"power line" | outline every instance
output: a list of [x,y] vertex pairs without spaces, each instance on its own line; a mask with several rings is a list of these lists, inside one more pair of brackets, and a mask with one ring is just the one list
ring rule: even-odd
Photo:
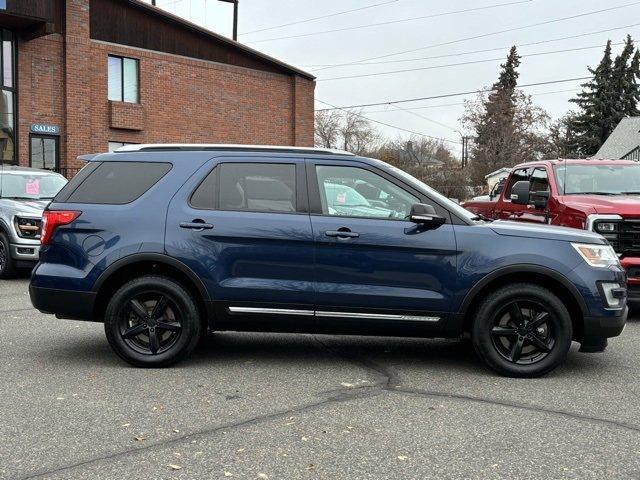
[[[403,111],[411,111],[428,109],[437,108],[442,108],[456,106],[462,106],[466,104],[463,102],[458,102],[456,103],[440,104],[434,105],[430,105],[418,107],[404,108]],[[554,94],[575,92],[577,89],[567,89],[563,90],[559,90],[546,92],[542,92],[530,94],[530,96],[542,96]],[[382,113],[387,113],[393,111],[388,109],[381,109],[379,110],[372,110],[363,112],[367,114]]]
[[259,29],[242,33],[242,35],[247,35],[260,32],[281,28],[293,25],[307,23],[318,20],[342,15],[386,5],[396,3],[401,0],[390,0],[384,2],[357,8],[333,13],[325,15],[307,19],[264,28]]
[[[459,43],[516,31],[565,21],[606,12],[620,9],[640,4],[640,1],[630,3],[584,13],[559,18],[522,26],[518,27],[514,27],[498,31],[461,38],[454,40],[429,45],[417,48],[361,59],[353,63],[358,63],[410,53],[427,49]],[[323,67],[315,71],[325,70],[333,67]]]
[[412,111],[408,109],[405,109],[397,105],[389,105],[394,108],[400,111],[410,114],[419,118],[438,125],[447,129],[452,130],[459,133],[459,129],[455,127],[452,127],[441,122],[434,120],[416,112]]
[[[299,66],[310,68],[313,67],[330,67],[353,66],[380,65],[394,63],[403,63],[444,58],[481,53],[486,53],[496,51],[502,51],[511,48],[512,44],[508,46],[486,49],[446,54],[407,59],[391,60],[387,60],[376,62],[342,63],[340,64],[303,64]],[[585,33],[532,42],[518,44],[514,45],[519,48],[524,47],[557,42],[565,40],[585,37],[618,30],[622,30],[640,26],[640,23]]]
[[[495,88],[488,88],[484,89],[453,93],[399,100],[383,102],[346,106],[317,110],[320,111],[327,111],[337,109],[343,110],[357,108],[363,108],[375,106],[391,105],[403,103],[407,103],[419,101],[470,95],[495,91]],[[529,87],[571,82],[575,81],[592,80],[591,76],[586,77],[578,77],[566,79],[540,82],[521,85],[517,88],[524,88]]]
[[[486,59],[480,60],[461,62],[449,64],[431,66],[389,71],[364,74],[351,75],[318,79],[317,82],[330,81],[370,77],[421,71],[460,66],[485,63],[499,61],[504,61],[505,57],[500,57],[498,58]],[[573,52],[604,47],[606,45],[598,45],[594,46],[580,47],[575,48],[535,53],[520,56],[522,58],[538,56],[561,53]],[[623,42],[620,42],[611,44],[616,46],[625,44]]]
[[461,142],[456,141],[445,138],[432,136],[404,128],[393,125],[383,122],[372,119],[361,114],[351,111],[346,110],[346,108],[338,107],[329,103],[316,98],[316,101],[325,105],[332,107],[328,109],[315,110],[317,111],[340,110],[352,114],[376,124],[382,125],[391,128],[401,131],[428,138],[435,140],[447,142],[454,144],[461,144]]
[[252,43],[259,43],[268,42],[286,39],[292,39],[346,31],[350,31],[388,25],[420,20],[447,16],[502,7],[526,3],[530,3],[535,0],[518,0],[505,3],[496,4],[459,10],[427,15],[375,23],[342,28],[326,30],[294,35],[277,37],[252,41]]

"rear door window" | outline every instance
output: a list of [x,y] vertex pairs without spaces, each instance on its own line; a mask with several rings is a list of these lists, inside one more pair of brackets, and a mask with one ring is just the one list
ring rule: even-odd
[[246,163],[226,163],[219,166],[219,192],[218,209],[223,210],[290,213],[296,212],[296,164]]
[[65,201],[69,203],[104,204],[126,204],[138,199],[170,171],[173,166],[169,163],[139,162],[102,162],[98,167],[94,168],[65,200],[56,198],[56,201]]

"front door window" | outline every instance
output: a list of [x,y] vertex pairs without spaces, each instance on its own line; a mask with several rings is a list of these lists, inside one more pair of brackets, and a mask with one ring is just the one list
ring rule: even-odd
[[30,166],[34,168],[53,170],[57,170],[59,166],[58,163],[58,137],[32,135],[30,139]]

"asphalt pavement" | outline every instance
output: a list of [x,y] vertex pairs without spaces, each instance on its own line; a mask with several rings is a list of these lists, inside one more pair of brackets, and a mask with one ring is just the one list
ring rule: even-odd
[[632,320],[604,354],[580,354],[575,344],[565,365],[542,379],[505,379],[486,370],[463,343],[439,340],[268,334],[222,333],[211,337],[189,360],[169,369],[146,370],[131,368],[111,353],[101,325],[56,319],[32,309],[27,292],[27,279],[0,281],[0,479],[352,479],[640,479],[640,346],[640,321]]

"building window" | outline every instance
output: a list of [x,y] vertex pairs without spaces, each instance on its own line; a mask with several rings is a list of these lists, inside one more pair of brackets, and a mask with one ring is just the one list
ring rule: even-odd
[[118,149],[119,148],[128,145],[134,145],[135,143],[118,142],[114,141],[109,141],[108,144],[108,151],[111,153]]
[[125,57],[114,56],[110,55],[108,58],[108,99],[112,101],[135,103],[139,103],[139,60]]
[[3,29],[0,33],[1,38],[0,61],[0,162],[16,163],[15,140],[15,106],[16,102],[15,83],[15,44],[12,32]]
[[59,168],[58,160],[59,154],[58,137],[53,136],[31,135],[30,138],[30,166],[34,168],[53,170],[58,170]]

